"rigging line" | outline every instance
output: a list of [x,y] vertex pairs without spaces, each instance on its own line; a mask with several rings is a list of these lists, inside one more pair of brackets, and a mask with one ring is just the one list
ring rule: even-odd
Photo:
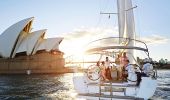
[[[109,0],[104,1],[105,3],[105,4],[101,1],[103,0],[100,0],[100,8],[100,12],[103,10],[101,9],[105,10],[109,3]],[[99,26],[102,22],[102,15],[100,14],[99,17],[99,19],[96,25],[95,24],[95,28]],[[104,5],[104,7],[101,6],[102,5]]]
[[[101,15],[99,13],[99,17],[97,23],[94,28],[97,28],[101,22]],[[102,4],[101,0],[99,2],[99,9],[101,12],[101,6]]]
[[95,28],[99,28],[98,27],[100,24],[102,20],[102,16],[100,15],[99,14],[99,18],[96,25],[95,24]]
[[[141,11],[136,11],[135,15],[136,14],[135,20],[136,18],[136,21],[135,21],[138,27],[136,27],[136,39],[138,37],[140,41],[141,37],[141,33],[140,35],[141,32],[140,27],[141,29],[140,24],[140,16],[138,12],[139,12]],[[138,10],[140,9],[135,9]],[[137,31],[138,29],[138,33]]]
[[105,6],[101,9],[100,8],[100,12],[103,8],[104,12],[107,8],[109,4],[109,1],[111,0],[105,0],[103,1],[107,4],[103,4],[103,3],[101,4]]
[[[107,27],[108,25],[112,25],[113,27],[111,29],[115,29],[115,25],[117,25],[117,21],[113,19],[117,19],[117,17],[114,16],[111,16],[112,14],[116,14],[117,15],[118,13],[111,13],[115,11],[109,11],[108,13],[107,12],[100,12],[100,14],[106,14],[106,15],[109,15],[107,16],[107,19],[111,20],[108,22],[108,20],[105,20],[105,25]],[[117,9],[117,6],[113,5],[112,6],[108,6],[114,9]],[[111,2],[109,4],[114,4],[114,2],[111,3]],[[109,10],[111,10],[110,8]],[[112,0],[113,1],[113,0]],[[115,3],[116,4],[116,3]],[[112,17],[113,17],[113,18]],[[111,18],[112,18],[112,19]],[[111,24],[112,23],[112,24]]]
[[[105,12],[106,8],[108,9],[109,6],[108,5],[110,4],[110,0],[104,1],[105,4],[105,6],[103,7],[100,6],[100,15],[99,15],[99,18],[97,24],[95,25],[95,28],[98,28],[100,26],[100,33],[103,33],[105,31],[105,29],[111,28],[109,26],[110,25],[110,22],[113,22],[111,21],[111,17],[110,14],[113,14],[113,13],[111,13],[109,14],[108,18],[106,18],[101,15],[102,13],[101,10],[103,9]],[[102,3],[103,6],[102,0],[100,3]],[[114,13],[114,14],[117,14],[117,13]],[[114,8],[114,6],[112,6]],[[107,20],[109,18],[109,20]],[[114,19],[114,18],[113,18]],[[103,20],[104,19],[104,20]],[[109,22],[108,22],[109,21]],[[101,25],[101,26],[100,25]],[[112,28],[111,29],[112,29]]]

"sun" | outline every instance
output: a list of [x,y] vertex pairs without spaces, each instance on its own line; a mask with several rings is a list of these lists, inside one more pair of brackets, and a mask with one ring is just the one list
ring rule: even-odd
[[79,58],[83,56],[85,51],[85,44],[83,39],[76,39],[78,40],[64,41],[63,42],[61,45],[60,49],[64,52],[65,56],[65,57],[73,55],[79,57]]

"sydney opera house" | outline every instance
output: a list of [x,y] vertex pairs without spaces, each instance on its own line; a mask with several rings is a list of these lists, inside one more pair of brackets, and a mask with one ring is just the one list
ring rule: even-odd
[[34,18],[35,17],[31,17],[20,21],[14,24],[5,30],[0,36],[0,74],[17,73],[26,73],[26,71],[31,70],[31,73],[55,73],[60,72],[63,70],[64,66],[63,52],[59,51],[59,46],[63,39],[64,38],[59,37],[51,38],[43,38],[46,33],[46,29],[44,29],[36,31],[31,31]]

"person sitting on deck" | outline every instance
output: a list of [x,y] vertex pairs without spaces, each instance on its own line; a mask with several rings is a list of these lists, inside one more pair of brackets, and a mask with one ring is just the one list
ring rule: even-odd
[[120,65],[120,56],[119,53],[115,59],[115,63],[116,65]]
[[125,80],[128,80],[132,82],[137,80],[137,76],[136,75],[134,65],[133,67],[130,63],[129,65],[129,60],[125,60],[125,67],[124,65],[125,70],[123,76]]
[[125,72],[125,66],[124,68],[126,61],[127,59],[128,61],[128,57],[126,56],[126,52],[123,52],[123,54],[121,53],[119,57],[120,62],[118,70],[119,71],[118,74],[119,72],[118,76],[119,78],[117,79],[122,80],[124,80],[124,76],[122,76],[126,74],[124,74]]
[[142,67],[143,73],[142,75],[144,76],[148,76],[152,73],[153,69],[153,65],[152,64],[148,62],[144,62],[143,69]]
[[139,87],[141,80],[141,72],[139,68],[138,69],[137,65],[133,64],[135,65],[129,64],[129,60],[126,60],[125,62],[126,68],[124,69],[128,72],[127,75],[125,75],[128,82],[133,82],[131,83],[135,82],[137,87],[138,85]]
[[124,67],[125,65],[125,64],[128,59],[127,54],[126,56],[126,52],[123,52],[123,54],[120,59],[120,65],[121,63]]
[[100,66],[101,72],[101,76],[103,80],[108,80],[106,76],[106,75],[105,62],[103,60],[102,63]]
[[118,74],[117,72],[117,78],[118,80],[121,79],[122,68],[120,64],[121,59],[120,61],[120,55],[118,54],[115,60],[116,68],[117,66],[117,70]]
[[99,60],[96,64],[96,66],[100,67],[100,62]]
[[118,79],[123,80],[125,79],[126,80],[127,73],[126,75],[127,72],[125,70],[127,65],[126,65],[128,58],[126,55],[126,51],[125,53],[124,51],[122,56],[120,56],[120,69],[119,73],[120,73],[119,77],[121,77]]

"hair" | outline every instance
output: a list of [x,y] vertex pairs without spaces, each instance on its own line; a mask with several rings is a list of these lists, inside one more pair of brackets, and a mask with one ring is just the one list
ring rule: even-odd
[[100,62],[99,61],[95,64],[98,66],[100,66]]
[[102,60],[102,64],[105,64],[104,60],[103,62]]
[[125,61],[129,63],[129,60],[128,59]]
[[126,52],[123,52],[123,56],[126,56]]

